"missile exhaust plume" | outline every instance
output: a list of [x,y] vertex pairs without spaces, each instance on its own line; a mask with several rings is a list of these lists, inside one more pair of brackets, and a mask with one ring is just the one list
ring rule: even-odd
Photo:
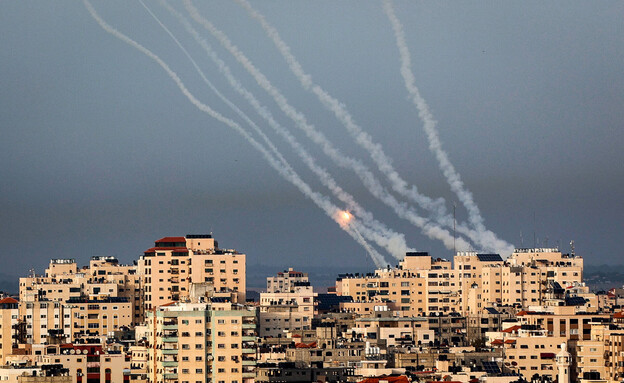
[[[309,198],[331,218],[342,227],[339,215],[342,210],[331,203],[328,198],[314,191],[290,168],[285,166],[279,161],[261,144],[257,141],[244,129],[234,121],[225,117],[200,101],[189,91],[176,73],[159,57],[148,49],[117,30],[105,22],[99,15],[88,0],[82,1],[91,16],[103,30],[138,50],[156,62],[176,84],[185,97],[198,109],[231,128],[244,137],[267,161],[281,176],[290,182]],[[345,230],[356,242],[366,249],[377,266],[382,267],[386,264],[385,259],[360,236],[352,230]]]
[[418,192],[416,185],[410,187],[394,168],[391,160],[385,153],[380,144],[374,143],[372,137],[356,124],[353,118],[344,105],[312,81],[312,77],[304,71],[301,65],[291,52],[290,47],[284,42],[275,28],[266,20],[264,16],[254,9],[247,0],[236,0],[242,7],[246,9],[250,16],[258,21],[265,32],[271,39],[304,89],[312,92],[326,108],[333,112],[337,118],[345,127],[359,145],[367,151],[381,172],[386,175],[392,186],[393,190],[407,198],[409,198],[428,211],[432,212],[434,218],[447,224],[448,220],[442,221],[443,217],[448,216],[443,198],[434,200]]
[[[360,232],[386,250],[396,258],[402,258],[405,253],[412,250],[406,245],[404,235],[391,230],[382,223],[374,219],[373,215],[356,202],[352,195],[343,190],[329,173],[317,164],[313,157],[296,139],[291,133],[277,122],[267,108],[260,104],[256,97],[241,84],[232,74],[228,66],[218,56],[208,43],[202,38],[187,19],[173,8],[166,1],[161,0],[160,4],[182,24],[186,30],[204,50],[225,77],[232,88],[250,103],[257,113],[266,120],[270,127],[290,144],[294,151],[319,179],[323,185],[329,189],[339,200],[346,204],[348,208],[356,213],[363,224],[369,228],[361,228]],[[165,26],[159,23],[178,44],[182,48],[181,46]],[[195,65],[196,69],[207,82],[202,71]],[[184,49],[186,56],[191,57]]]
[[277,158],[283,165],[288,166],[286,161],[279,151],[257,125],[243,112],[233,103],[222,94],[210,81],[187,50],[173,34],[161,21],[142,0],[139,0],[139,2],[149,14],[172,39],[175,43],[183,52],[192,64],[206,85],[227,105],[249,125],[262,138],[265,143]]
[[[210,22],[201,16],[190,0],[184,0],[184,4],[191,17],[211,33],[254,78],[259,85],[272,97],[283,112],[296,123],[299,128],[303,130],[310,139],[321,147],[325,154],[329,156],[339,166],[352,169],[371,193],[394,210],[397,215],[420,228],[422,232],[430,238],[440,240],[449,249],[453,249],[453,237],[448,231],[420,216],[406,204],[397,201],[395,197],[388,193],[373,174],[361,162],[344,155],[320,132],[313,126],[308,123],[305,117],[288,103],[286,99],[237,47],[233,45],[227,36]],[[462,238],[457,238],[458,248],[468,249],[472,246]]]
[[[365,132],[356,124],[344,105],[330,95],[319,86],[313,82],[312,77],[304,72],[301,65],[291,52],[289,46],[283,41],[275,28],[256,10],[250,4],[247,0],[236,0],[242,7],[246,9],[250,16],[258,21],[265,32],[271,39],[286,61],[293,74],[298,78],[303,88],[312,91],[326,108],[333,111],[335,115],[343,124],[361,147],[368,151],[381,172],[386,175],[394,190],[404,197],[409,198],[425,209],[432,213],[431,218],[439,224],[450,228],[454,226],[453,220],[446,210],[443,198],[434,200],[419,193],[415,185],[410,188],[408,184],[393,167],[391,159],[387,156],[380,145],[373,142],[371,136]],[[489,251],[495,251],[501,248],[502,244],[492,240],[493,232],[485,235],[460,224],[456,228],[458,233],[463,234]]]
[[466,188],[461,178],[448,157],[447,153],[443,150],[436,126],[436,122],[431,113],[426,102],[415,85],[415,80],[411,66],[411,60],[402,25],[394,11],[391,0],[383,0],[383,9],[391,23],[394,33],[401,60],[401,67],[400,71],[407,89],[416,107],[428,140],[430,149],[434,154],[438,162],[439,167],[443,173],[451,189],[457,196],[468,212],[468,219],[479,234],[477,242],[483,246],[493,248],[504,254],[510,254],[513,250],[513,246],[505,241],[497,238],[495,234],[485,228],[484,222],[479,209],[474,201],[472,193]]

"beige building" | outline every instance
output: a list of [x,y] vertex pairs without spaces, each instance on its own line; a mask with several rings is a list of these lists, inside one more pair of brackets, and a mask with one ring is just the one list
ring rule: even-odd
[[554,380],[557,375],[557,369],[555,357],[559,350],[560,344],[566,341],[566,337],[556,336],[546,336],[545,330],[527,330],[517,329],[517,330],[501,333],[489,333],[490,337],[494,337],[494,339],[490,339],[490,344],[496,349],[502,349],[504,365],[505,370],[519,373],[529,378],[536,374],[549,376]]
[[394,346],[427,345],[434,340],[434,330],[429,328],[429,323],[427,318],[421,317],[401,317],[380,316],[376,317],[363,317],[355,320],[356,326],[346,333],[353,338],[358,339],[376,344],[381,344],[387,347]]
[[144,276],[145,290],[145,311],[176,301],[184,301],[190,299],[192,283],[210,285],[214,292],[233,295],[238,302],[245,303],[245,290],[246,282],[245,275],[246,256],[233,250],[219,249],[217,243],[211,235],[188,235],[184,237],[166,237],[156,241],[155,246],[145,251],[139,262],[139,269]]
[[68,318],[63,311],[63,305],[71,299],[125,298],[129,303],[132,311],[130,323],[135,324],[140,323],[143,319],[143,299],[140,276],[137,272],[137,267],[133,265],[120,265],[115,257],[92,257],[88,266],[79,269],[74,259],[52,259],[44,275],[40,276],[36,275],[20,278],[20,315],[32,322],[32,329],[29,333],[29,342],[39,342],[47,336],[47,329],[68,329],[67,323],[63,320]]
[[271,293],[290,292],[294,291],[297,286],[309,284],[308,274],[301,272],[293,270],[293,268],[289,268],[289,269],[282,272],[278,272],[276,276],[271,277],[267,277],[267,293]]
[[363,275],[341,275],[336,284],[336,294],[353,296],[354,302],[377,302],[381,303],[394,302],[399,308],[400,316],[412,316],[427,315],[431,313],[447,313],[459,311],[460,297],[460,289],[456,270],[452,270],[450,261],[441,259],[434,259],[427,253],[415,252],[406,254],[404,260],[400,262],[399,267],[394,269],[378,269],[373,274]]
[[251,383],[255,376],[256,354],[255,311],[243,306],[225,302],[213,303],[179,303],[160,306],[147,313],[148,341],[147,375],[149,380],[153,382],[206,382]]
[[287,332],[301,332],[305,330],[310,330],[315,310],[315,300],[316,294],[310,284],[306,273],[298,272],[291,269],[287,271],[278,273],[277,277],[267,277],[267,293],[260,293],[259,316],[259,333],[260,337],[282,337]]
[[[341,275],[336,284],[336,294],[341,295],[349,295],[357,302],[393,302],[404,316],[458,313],[475,315],[487,307],[500,305],[521,308],[549,303],[559,305],[562,298],[552,295],[552,286],[563,286],[568,289],[577,288],[582,284],[583,258],[564,254],[555,249],[517,249],[506,262],[497,254],[482,254],[475,252],[458,252],[454,258],[454,268],[448,260],[432,259],[427,253],[418,252],[408,253],[396,269],[378,269],[373,274],[361,275]],[[597,300],[585,291],[581,294],[598,306]]]
[[129,369],[131,364],[129,355],[116,351],[108,350],[100,345],[76,345],[68,344],[58,347],[58,353],[49,353],[42,358],[44,364],[62,364],[64,368],[69,369],[69,374],[72,378],[71,383],[103,383],[124,382],[124,370]]
[[18,323],[19,312],[17,300],[9,297],[0,300],[0,365],[4,365],[6,361],[6,357],[12,353],[12,348],[16,345],[18,336],[16,327]]

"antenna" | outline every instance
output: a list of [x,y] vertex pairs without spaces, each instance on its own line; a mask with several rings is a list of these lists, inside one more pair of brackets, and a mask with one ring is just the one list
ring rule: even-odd
[[523,241],[523,234],[521,230],[520,232],[521,248],[525,247],[524,246]]
[[571,255],[574,256],[575,256],[575,245],[574,240],[571,240],[570,243],[571,251]]
[[535,215],[536,217],[535,212],[534,210],[533,215],[533,235],[534,243],[533,247],[535,248],[537,247],[536,230],[536,225],[535,220],[536,222]]
[[453,205],[453,251],[453,255],[455,255],[457,254],[456,249],[456,202],[454,202]]

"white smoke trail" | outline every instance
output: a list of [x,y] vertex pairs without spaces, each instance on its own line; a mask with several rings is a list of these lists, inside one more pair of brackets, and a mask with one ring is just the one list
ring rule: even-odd
[[[283,177],[294,185],[305,195],[309,198],[331,218],[342,227],[339,215],[342,211],[330,202],[327,198],[316,192],[312,191],[308,185],[293,171],[274,158],[272,154],[260,143],[250,136],[248,132],[235,122],[223,116],[198,100],[186,87],[179,77],[163,60],[148,49],[115,29],[103,20],[92,6],[88,0],[83,0],[84,4],[91,16],[99,25],[102,29],[141,52],[159,64],[176,84],[180,90],[193,105],[203,112],[233,129],[247,140],[254,148],[260,152],[267,162]],[[359,235],[352,230],[344,229],[356,242],[365,248],[377,266],[382,267],[387,264],[383,256],[374,249]]]
[[355,214],[369,228],[363,228],[359,231],[364,233],[367,238],[371,238],[380,246],[385,248],[390,254],[399,259],[408,251],[414,251],[406,245],[404,235],[391,230],[382,223],[374,219],[373,215],[356,202],[352,195],[343,190],[329,173],[317,164],[313,157],[297,140],[291,133],[277,122],[267,108],[260,104],[256,97],[241,84],[232,74],[228,66],[223,62],[209,45],[192,26],[188,20],[165,1],[159,1],[171,14],[177,18],[187,31],[204,50],[226,78],[231,87],[248,101],[259,115],[264,118],[272,129],[289,143],[293,150],[320,180],[322,184],[326,187],[340,200],[345,204],[350,212]]
[[[448,249],[453,249],[454,238],[448,231],[420,216],[406,204],[397,201],[395,197],[386,191],[374,175],[360,162],[344,155],[320,132],[313,126],[309,124],[304,116],[289,104],[287,100],[235,45],[231,43],[227,36],[210,22],[200,15],[198,11],[189,0],[184,0],[184,5],[192,18],[212,34],[254,78],[258,84],[272,97],[283,112],[296,123],[299,128],[303,130],[310,139],[321,147],[324,153],[340,166],[352,169],[372,194],[393,209],[398,216],[410,222],[420,228],[422,232],[430,238],[441,240]],[[462,238],[457,238],[457,247],[461,249],[467,249],[472,246]]]
[[236,0],[242,7],[246,9],[250,16],[258,21],[265,32],[271,39],[287,63],[290,69],[300,82],[304,89],[308,90],[315,94],[324,106],[333,112],[339,121],[343,123],[347,130],[361,147],[368,151],[381,172],[389,179],[394,190],[405,197],[410,198],[425,209],[434,213],[438,221],[448,215],[442,198],[434,200],[418,192],[417,186],[409,187],[408,183],[402,178],[394,168],[391,160],[385,153],[381,145],[374,142],[371,136],[355,123],[354,119],[343,104],[329,94],[313,81],[311,76],[305,72],[298,61],[291,52],[290,47],[283,41],[278,32],[266,19],[263,15],[253,8],[247,0]]
[[[232,88],[248,100],[260,115],[264,117],[273,129],[290,143],[294,150],[319,178],[323,184],[331,190],[340,200],[346,204],[348,209],[358,215],[363,223],[369,228],[364,227],[360,230],[395,257],[400,258],[408,251],[414,251],[406,246],[404,235],[388,229],[384,224],[374,219],[371,213],[367,211],[358,204],[353,197],[342,189],[326,170],[317,165],[313,158],[288,131],[276,122],[268,110],[259,103],[257,99],[236,80],[226,65],[192,27],[188,20],[163,0],[161,0],[161,4],[184,25],[186,29],[204,49],[226,77]],[[173,34],[143,2],[139,1],[152,17],[169,35],[192,63],[202,79],[215,93],[256,131],[282,163],[289,167],[287,162],[270,140],[252,120],[243,112],[220,93],[206,77],[204,73],[190,54]]]
[[505,241],[497,238],[495,234],[485,228],[484,222],[479,209],[473,198],[472,194],[465,186],[461,178],[448,157],[447,153],[443,150],[436,126],[436,122],[431,113],[426,102],[415,85],[415,80],[411,66],[411,59],[402,25],[396,15],[390,0],[383,0],[383,9],[391,23],[394,33],[401,60],[401,67],[400,71],[409,94],[418,110],[429,143],[429,147],[436,157],[439,166],[452,190],[457,196],[468,212],[469,221],[474,227],[478,233],[478,242],[485,246],[494,248],[504,254],[512,254],[513,246]]
[[[304,89],[312,91],[326,108],[332,111],[343,124],[359,145],[369,152],[381,172],[386,175],[394,190],[405,197],[409,198],[432,213],[432,218],[440,224],[450,228],[454,226],[454,221],[447,212],[443,199],[434,200],[418,192],[416,186],[409,187],[407,182],[401,178],[397,171],[393,168],[391,159],[386,155],[380,145],[373,142],[371,137],[356,124],[344,105],[330,95],[319,86],[313,82],[311,76],[306,74],[298,61],[291,52],[289,46],[283,41],[275,28],[257,11],[253,8],[247,0],[235,0],[247,10],[251,17],[257,20],[265,32],[272,40],[286,61],[292,71],[299,80]],[[486,231],[478,231],[472,230],[461,223],[457,228],[457,232],[465,235],[486,250],[495,251],[505,247],[505,241],[498,241],[493,233]]]
[[139,2],[150,15],[169,36],[182,51],[192,64],[204,82],[217,96],[252,128],[262,139],[266,145],[283,165],[289,167],[288,163],[279,151],[257,125],[239,108],[222,94],[205,75],[197,63],[186,49],[166,26],[161,21],[142,0],[138,0]]

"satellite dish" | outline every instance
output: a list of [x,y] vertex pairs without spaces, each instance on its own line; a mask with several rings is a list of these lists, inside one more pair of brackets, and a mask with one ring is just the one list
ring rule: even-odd
[[71,354],[75,354],[77,352],[73,349],[72,349],[68,352]]

